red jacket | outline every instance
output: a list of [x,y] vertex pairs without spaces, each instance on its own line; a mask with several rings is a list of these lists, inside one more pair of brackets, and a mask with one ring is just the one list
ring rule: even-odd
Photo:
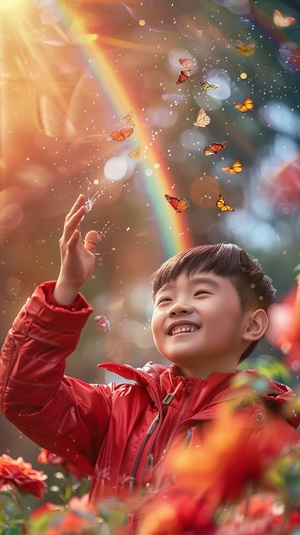
[[[233,389],[230,385],[233,373],[214,373],[206,380],[183,377],[177,374],[175,364],[167,367],[150,363],[140,370],[120,363],[106,363],[99,365],[120,375],[132,383],[101,385],[91,385],[64,375],[66,357],[74,351],[82,329],[92,310],[86,300],[80,294],[73,306],[65,307],[57,306],[53,298],[54,282],[48,282],[38,287],[16,318],[3,346],[0,364],[0,378],[1,408],[6,417],[27,436],[41,446],[59,455],[93,477],[90,498],[95,499],[108,492],[115,492],[132,487],[142,487],[153,482],[161,472],[158,468],[173,446],[194,447],[202,443],[207,423],[216,417],[219,409],[225,403],[234,400],[236,406],[241,405],[247,417],[247,426],[250,437],[256,440],[265,432],[268,419],[267,405],[271,404],[279,408],[296,397],[290,388],[272,380],[262,402],[249,393],[249,388]],[[282,418],[277,439],[285,443],[298,441],[299,435],[295,428],[299,422],[296,417],[290,424]],[[249,377],[256,377],[255,372],[249,371]]]

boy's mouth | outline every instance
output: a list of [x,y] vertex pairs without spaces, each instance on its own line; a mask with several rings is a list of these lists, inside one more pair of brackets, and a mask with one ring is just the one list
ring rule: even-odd
[[181,333],[185,333],[194,332],[200,329],[199,328],[199,327],[193,324],[182,324],[180,325],[176,325],[170,328],[168,332],[169,337],[170,336],[173,336]]

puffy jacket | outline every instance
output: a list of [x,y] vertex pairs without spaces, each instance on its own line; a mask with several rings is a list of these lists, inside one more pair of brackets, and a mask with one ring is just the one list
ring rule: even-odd
[[[266,431],[270,404],[280,412],[281,406],[296,398],[291,388],[271,380],[263,401],[254,395],[250,387],[234,389],[230,386],[234,373],[214,373],[206,380],[182,377],[178,374],[175,364],[167,367],[150,363],[140,370],[120,363],[104,363],[99,365],[131,381],[123,384],[92,385],[64,375],[66,358],[74,351],[82,329],[92,310],[86,300],[80,295],[72,306],[62,307],[56,304],[53,297],[54,282],[47,282],[38,287],[17,316],[2,348],[0,367],[1,410],[12,423],[37,444],[59,455],[94,478],[91,488],[91,499],[96,499],[105,494],[121,492],[125,489],[150,485],[160,477],[162,464],[171,447],[196,447],[204,440],[207,423],[215,419],[221,406],[234,400],[235,406],[241,406],[247,418],[246,428],[250,439],[257,440]],[[292,422],[287,422],[282,416],[277,439],[283,443],[298,441],[299,435],[295,428],[300,423],[296,416]],[[248,370],[249,378],[256,378],[256,372]]]

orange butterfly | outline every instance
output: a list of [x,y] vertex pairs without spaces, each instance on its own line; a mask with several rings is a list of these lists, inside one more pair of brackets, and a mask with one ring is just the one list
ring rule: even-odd
[[244,101],[243,103],[234,104],[234,107],[240,111],[245,113],[254,109],[254,105],[253,100],[251,96],[248,96]]
[[138,159],[141,153],[141,148],[139,145],[137,148],[132,150],[133,151],[130,151],[128,155],[129,157],[130,158],[134,159]]
[[183,59],[179,59],[179,63],[180,63],[184,70],[191,70],[192,66],[192,60],[189,58],[185,58]]
[[234,211],[234,209],[230,206],[225,204],[225,200],[223,195],[221,194],[220,194],[218,199],[216,203],[216,206],[222,211]]
[[175,211],[179,213],[189,208],[189,204],[187,200],[183,198],[179,198],[174,196],[171,196],[167,194],[165,194],[165,198]]
[[221,169],[232,174],[236,174],[242,172],[243,169],[241,160],[239,159],[238,159],[230,166],[222,166]]
[[211,155],[219,153],[228,143],[227,141],[224,141],[220,143],[213,143],[210,145],[205,147],[204,150],[204,154],[207,155]]
[[274,23],[279,27],[287,27],[294,23],[296,20],[295,18],[287,16],[288,17],[284,17],[279,10],[274,10],[273,17]]
[[237,40],[235,47],[237,52],[244,55],[250,55],[254,54],[255,50],[255,42],[253,41],[246,45],[242,42],[239,40]]
[[216,84],[211,83],[206,80],[203,80],[200,84],[201,89],[205,90],[203,91],[209,91],[217,88],[220,87]]
[[177,80],[176,79],[176,84],[181,84],[187,81],[190,77],[190,71],[188,70],[184,71],[182,70]]
[[197,127],[205,127],[211,122],[211,118],[208,116],[203,108],[199,108],[201,109],[198,111],[196,122],[192,123]]
[[107,141],[115,141],[119,142],[123,141],[129,137],[130,137],[134,130],[133,126],[132,128],[123,128],[118,131],[114,131],[107,137]]

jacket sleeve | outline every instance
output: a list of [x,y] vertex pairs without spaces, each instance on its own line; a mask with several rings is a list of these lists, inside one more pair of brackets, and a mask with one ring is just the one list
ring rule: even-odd
[[39,445],[61,456],[87,473],[92,475],[99,451],[107,429],[111,407],[111,388],[107,385],[90,385],[79,380],[65,376],[65,360],[75,349],[81,332],[92,310],[86,300],[79,294],[73,306],[61,307],[56,305],[53,297],[54,282],[47,282],[38,287],[17,316],[6,338],[1,352],[0,367],[0,400],[2,413],[28,437]]

